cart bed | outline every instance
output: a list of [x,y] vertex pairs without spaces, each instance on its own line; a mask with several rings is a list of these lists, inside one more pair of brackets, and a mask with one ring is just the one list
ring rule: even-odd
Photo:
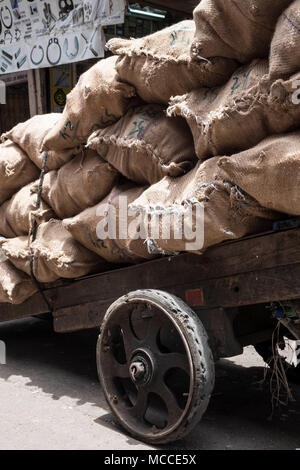
[[[192,308],[209,309],[235,307],[285,299],[293,299],[298,297],[300,292],[300,251],[299,242],[300,228],[279,232],[274,232],[222,244],[209,249],[201,256],[193,254],[184,254],[173,257],[168,257],[87,277],[76,281],[64,281],[46,287],[44,292],[52,307],[55,332],[65,332],[91,328],[100,326],[107,308],[120,296],[137,289],[161,289],[174,294],[186,301]],[[0,311],[0,322],[47,313],[49,309],[39,292],[21,305],[2,304]]]

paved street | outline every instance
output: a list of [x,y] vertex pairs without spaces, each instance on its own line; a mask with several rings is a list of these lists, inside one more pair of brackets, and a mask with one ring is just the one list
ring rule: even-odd
[[[51,325],[43,321],[32,319],[12,322],[0,325],[0,339],[7,343],[7,365],[0,365],[0,422],[1,426],[0,441],[0,449],[124,449],[129,450],[150,448],[126,435],[113,420],[98,383],[95,364],[95,347],[98,331],[92,331],[63,335],[53,333]],[[300,446],[300,386],[292,386],[293,392],[297,401],[286,406],[270,422],[270,396],[268,392],[268,385],[261,386],[259,382],[263,379],[264,370],[262,361],[252,348],[246,348],[244,355],[228,360],[221,360],[217,367],[217,379],[215,391],[208,410],[203,420],[188,438],[166,448],[177,449],[294,449]]]

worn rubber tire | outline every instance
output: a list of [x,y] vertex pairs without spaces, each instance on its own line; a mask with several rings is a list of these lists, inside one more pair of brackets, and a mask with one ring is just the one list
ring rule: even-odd
[[[97,347],[97,365],[99,378],[107,401],[113,413],[122,426],[134,437],[150,444],[164,444],[181,439],[188,435],[201,419],[207,408],[214,386],[215,377],[214,360],[208,341],[208,336],[198,316],[180,299],[168,293],[157,290],[139,290],[131,293],[124,296],[112,304],[106,314],[102,325]],[[137,301],[146,302],[154,305],[159,308],[169,312],[169,315],[183,332],[192,358],[194,385],[190,402],[186,413],[177,429],[165,436],[149,435],[145,436],[121,422],[111,401],[108,393],[106,393],[105,379],[101,372],[101,358],[102,340],[106,325],[111,317],[124,303],[137,303]]]

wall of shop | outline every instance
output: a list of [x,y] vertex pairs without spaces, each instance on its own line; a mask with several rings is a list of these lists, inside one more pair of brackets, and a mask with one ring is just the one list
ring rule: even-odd
[[18,122],[26,120],[30,115],[30,109],[28,95],[28,87],[27,72],[18,73],[7,75],[0,75],[1,83],[1,93],[0,116],[0,131],[2,132],[9,128],[13,127]]

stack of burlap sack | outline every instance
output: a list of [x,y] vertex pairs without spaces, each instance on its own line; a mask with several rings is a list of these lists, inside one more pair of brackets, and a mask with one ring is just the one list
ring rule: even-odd
[[[217,243],[270,229],[273,221],[289,215],[300,215],[299,177],[300,141],[300,0],[202,0],[194,12],[194,21],[185,21],[142,39],[113,39],[107,45],[113,56],[100,61],[84,74],[68,97],[64,112],[35,117],[3,134],[0,149],[0,242],[2,253],[0,260],[0,302],[21,303],[37,290],[35,281],[46,283],[62,278],[73,278],[109,269],[112,264],[135,263],[165,254],[174,254],[189,250],[200,252]],[[44,162],[46,166],[44,178],[39,177]],[[37,224],[36,237],[32,229]]]

